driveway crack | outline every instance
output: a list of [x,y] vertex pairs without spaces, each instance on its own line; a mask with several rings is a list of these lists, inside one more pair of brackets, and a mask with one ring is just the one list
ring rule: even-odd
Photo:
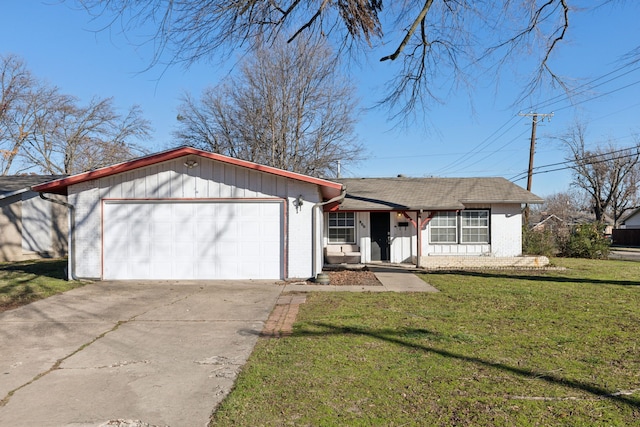
[[[5,406],[10,400],[13,395],[20,390],[32,384],[52,372],[59,369],[62,363],[104,337],[108,334],[117,330],[123,325],[133,321],[137,318],[144,315],[157,308],[156,306],[141,313],[135,315],[126,320],[121,320],[115,323],[113,327],[100,334],[91,340],[83,344],[74,351],[67,355],[55,361],[55,363],[47,370],[38,374],[29,381],[8,392],[0,401],[0,408]],[[161,306],[165,307],[170,306],[196,295],[200,291],[198,291],[172,301]]]
[[59,369],[61,364],[66,360],[77,354],[89,346],[102,338],[108,334],[118,329],[122,325],[134,320],[139,314],[127,320],[119,321],[111,328],[97,336],[90,341],[85,343],[69,354],[55,361],[55,363],[47,370],[38,374],[33,378],[31,380],[8,392],[6,396],[0,400],[0,407],[4,407],[15,393],[24,388],[32,384],[52,372]]

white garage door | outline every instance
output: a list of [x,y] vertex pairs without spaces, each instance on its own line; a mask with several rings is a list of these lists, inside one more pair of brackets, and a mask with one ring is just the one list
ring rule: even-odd
[[117,279],[191,280],[208,279],[280,279],[284,277],[283,258],[283,203],[275,201],[226,202],[105,201],[103,212],[103,278],[108,280]]

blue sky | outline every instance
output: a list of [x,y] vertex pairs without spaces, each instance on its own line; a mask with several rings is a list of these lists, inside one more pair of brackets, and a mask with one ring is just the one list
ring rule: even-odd
[[[557,90],[546,89],[522,104],[513,105],[527,77],[509,71],[500,76],[499,82],[480,79],[471,94],[462,90],[445,97],[442,105],[435,105],[427,112],[428,122],[405,128],[394,127],[383,110],[368,110],[360,119],[356,131],[360,140],[367,149],[368,159],[356,165],[346,165],[342,171],[344,176],[356,177],[390,176],[445,176],[449,177],[500,176],[510,179],[523,175],[528,166],[531,118],[518,116],[518,112],[529,113],[533,104],[539,113],[554,113],[554,118],[538,125],[535,167],[550,165],[564,161],[565,151],[554,137],[562,135],[577,118],[588,124],[588,140],[592,145],[610,141],[618,148],[634,145],[634,135],[640,134],[640,64],[621,68],[621,57],[640,44],[640,34],[637,24],[640,8],[634,1],[625,5],[572,15],[569,35],[553,56],[551,63],[560,74],[573,78],[577,86],[597,79],[598,86],[570,102]],[[0,54],[14,53],[23,58],[34,75],[87,103],[91,97],[114,97],[115,105],[124,110],[134,104],[140,105],[154,128],[154,138],[146,144],[151,151],[158,151],[174,146],[171,135],[176,123],[176,108],[183,90],[198,96],[205,87],[217,84],[230,70],[201,62],[187,69],[178,67],[145,69],[149,65],[152,51],[150,46],[136,46],[139,34],[129,33],[128,39],[114,31],[95,32],[99,24],[91,21],[86,12],[72,8],[73,2],[60,3],[56,0],[3,0],[0,10]],[[375,59],[352,69],[363,107],[371,107],[382,94],[390,66]],[[544,196],[569,189],[571,174],[565,170],[533,175],[533,193]],[[526,178],[515,182],[526,188]]]

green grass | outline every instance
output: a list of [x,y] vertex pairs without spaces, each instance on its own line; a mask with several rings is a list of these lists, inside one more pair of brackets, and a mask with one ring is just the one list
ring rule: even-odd
[[556,259],[555,264],[568,267],[567,271],[479,272],[433,273],[421,276],[442,291],[436,294],[311,293],[300,311],[292,336],[278,339],[261,338],[232,391],[213,416],[212,426],[344,425],[355,426],[622,426],[637,425],[640,415],[640,263],[567,259]]
[[56,260],[38,260],[13,263],[0,263],[0,312],[21,306],[82,285],[82,282],[65,281],[65,270],[67,263],[63,258]]

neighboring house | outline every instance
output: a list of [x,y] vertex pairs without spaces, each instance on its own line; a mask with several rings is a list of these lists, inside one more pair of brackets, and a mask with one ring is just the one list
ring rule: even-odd
[[[0,176],[0,262],[17,261],[38,258],[60,257],[66,255],[68,230],[68,216],[65,208],[44,200],[39,197],[38,193],[31,191],[30,186],[61,178],[61,176],[49,175],[18,175],[16,176]],[[65,200],[60,195],[58,199]]]
[[554,214],[542,215],[543,219],[533,225],[532,225],[531,229],[535,231],[543,231],[556,232],[561,229],[563,230],[567,228],[568,226],[565,221]]
[[624,229],[640,229],[640,207],[629,212],[627,215],[620,219],[620,224],[619,228]]
[[338,179],[346,188],[346,196],[343,202],[326,213],[326,233],[324,238],[327,256],[331,258],[343,244],[349,252],[358,252],[362,263],[385,261],[393,263],[414,263],[427,268],[498,266],[535,266],[547,260],[522,256],[522,205],[544,202],[540,198],[503,178],[398,178],[383,178]]
[[640,246],[640,208],[631,211],[620,220],[620,226],[612,231],[612,243],[616,245],[625,246]]
[[[325,248],[345,250],[342,260],[366,262],[387,259],[391,262],[406,262],[416,256],[418,240],[413,223],[422,222],[422,259],[438,254],[468,255],[458,258],[512,259],[521,253],[521,203],[540,203],[540,199],[503,179],[385,180],[344,180],[333,182],[186,147],[182,147],[131,161],[35,186],[33,191],[67,196],[73,221],[68,271],[73,278],[180,280],[215,279],[279,279],[315,277],[323,269]],[[381,235],[389,239],[389,247],[378,244]],[[379,184],[361,187],[356,182]],[[433,187],[428,182],[442,183]]]

